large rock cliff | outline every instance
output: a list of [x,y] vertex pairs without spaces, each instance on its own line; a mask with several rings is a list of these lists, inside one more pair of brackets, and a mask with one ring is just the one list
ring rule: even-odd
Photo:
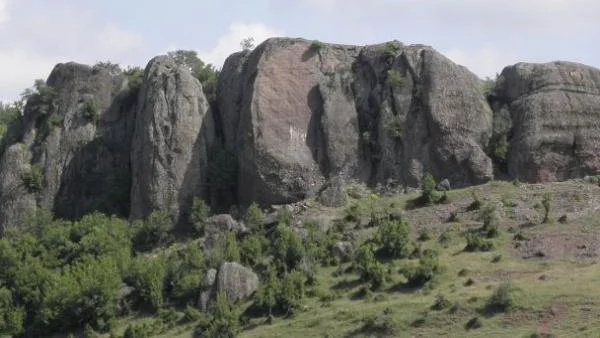
[[[488,92],[479,78],[426,45],[404,45],[398,42],[363,47],[327,44],[299,39],[274,38],[266,41],[254,50],[231,54],[220,72],[215,102],[208,102],[201,83],[186,69],[164,55],[151,60],[139,82],[130,75],[106,66],[91,67],[74,63],[56,65],[39,94],[31,95],[20,122],[11,129],[0,148],[0,227],[18,226],[27,214],[39,207],[52,210],[58,216],[72,219],[96,211],[138,219],[159,208],[170,213],[174,220],[186,221],[193,197],[207,198],[216,209],[256,201],[263,205],[290,203],[334,189],[342,196],[344,183],[358,181],[373,186],[383,185],[401,190],[419,187],[423,175],[430,172],[439,180],[447,178],[454,188],[493,180],[494,168],[490,156],[497,160],[500,155],[508,175],[532,182],[567,179],[600,172],[600,70],[575,63],[519,64],[505,68],[494,87]],[[326,202],[334,205],[343,204],[343,200]]]
[[401,186],[417,187],[425,172],[451,179],[454,185],[459,186],[484,182],[492,178],[492,163],[483,151],[492,133],[492,113],[480,88],[479,79],[466,69],[455,64],[431,48],[424,46],[406,46],[396,43],[365,47],[320,44],[298,39],[269,39],[248,55],[235,54],[226,61],[222,77],[228,85],[219,87],[220,112],[227,124],[224,130],[226,143],[237,151],[239,170],[238,198],[242,204],[257,201],[268,204],[293,202],[315,194],[327,180],[340,176],[373,184],[390,182]]
[[509,173],[514,177],[531,182],[542,182],[562,180],[600,172],[600,70],[592,67],[570,62],[553,62],[544,64],[519,63],[504,69],[492,94],[491,101],[498,117],[509,122],[504,124],[509,128],[500,128],[496,133],[506,133],[509,145],[507,158]]

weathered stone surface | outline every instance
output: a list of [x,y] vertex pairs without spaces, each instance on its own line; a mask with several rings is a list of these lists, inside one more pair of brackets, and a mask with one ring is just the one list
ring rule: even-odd
[[234,303],[240,300],[248,299],[259,288],[259,278],[252,270],[234,262],[222,263],[217,275],[217,292],[224,292],[227,296],[227,298],[230,303]]
[[201,311],[206,312],[209,310],[210,301],[215,297],[216,286],[217,270],[215,269],[209,269],[206,274],[203,283],[201,287],[200,294],[197,306]]
[[570,62],[554,62],[543,64],[520,63],[505,68],[502,72],[492,96],[492,101],[497,115],[506,111],[510,112],[511,128],[507,134],[509,143],[508,160],[508,170],[512,176],[528,182],[542,182],[562,180],[598,173],[600,169],[600,97],[600,70],[592,67]]
[[[95,210],[113,214],[127,215],[128,211],[129,169],[129,141],[131,136],[133,116],[131,106],[136,103],[128,95],[129,87],[126,76],[112,73],[102,67],[91,67],[71,62],[56,65],[45,83],[56,92],[43,106],[34,96],[26,105],[20,130],[12,131],[16,136],[15,144],[6,146],[3,163],[18,162],[2,169],[0,177],[21,177],[32,165],[41,169],[41,187],[29,195],[14,196],[15,191],[10,187],[0,190],[0,200],[13,204],[0,211],[0,224],[18,224],[23,216],[31,211],[35,205],[55,212],[56,216],[74,218]],[[95,107],[94,111],[87,108],[88,102]],[[23,182],[20,178],[12,183]]]
[[480,88],[480,80],[465,68],[455,64],[431,48],[419,45],[406,46],[396,43],[365,47],[330,45],[314,48],[306,39],[269,39],[247,56],[235,55],[227,61],[221,78],[227,85],[220,86],[220,106],[224,121],[239,121],[236,127],[225,131],[225,139],[237,149],[239,172],[238,198],[243,205],[258,200],[262,205],[291,203],[316,194],[330,178],[357,179],[374,186],[392,180],[407,186],[417,187],[425,172],[450,179],[457,187],[484,182],[493,177],[492,162],[483,151],[492,133],[492,113]]
[[208,104],[200,84],[184,66],[178,66],[170,57],[160,56],[150,61],[145,71],[144,80],[140,94],[131,156],[132,162],[131,219],[144,218],[155,209],[165,210],[182,221],[187,219],[187,212],[194,196],[201,195],[206,173],[208,147],[214,139],[214,127]]
[[436,186],[436,190],[443,191],[447,191],[451,190],[451,185],[449,180],[447,179],[443,179],[443,180],[439,182]]
[[229,232],[233,232],[237,234],[241,234],[248,231],[244,224],[235,220],[231,215],[227,214],[221,214],[210,217],[206,220],[204,230],[205,235],[204,242],[204,246],[205,250],[211,250],[217,245],[219,240],[224,233]]
[[18,227],[25,216],[34,209],[36,205],[35,196],[28,191],[24,185],[23,179],[27,173],[31,173],[30,158],[31,155],[24,144],[16,143],[10,147],[5,151],[0,163],[0,203],[0,230],[4,230],[8,228]]
[[332,207],[341,207],[346,205],[348,199],[343,187],[343,183],[341,179],[337,178],[332,180],[326,184],[323,190],[319,194],[319,202],[325,206]]

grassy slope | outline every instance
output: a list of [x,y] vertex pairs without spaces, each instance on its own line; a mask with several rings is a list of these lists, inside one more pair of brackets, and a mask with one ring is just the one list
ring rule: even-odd
[[[477,337],[522,337],[537,333],[551,334],[560,337],[598,337],[600,333],[600,270],[597,265],[596,246],[600,247],[600,214],[597,210],[600,188],[578,181],[543,185],[522,185],[517,187],[509,183],[494,182],[481,186],[449,192],[450,204],[405,211],[415,230],[415,236],[426,229],[433,237],[422,246],[440,250],[444,271],[433,289],[411,290],[402,287],[403,278],[397,271],[405,261],[395,261],[392,280],[381,291],[362,298],[354,297],[360,286],[355,275],[349,274],[334,277],[337,267],[321,268],[318,274],[319,288],[337,293],[337,298],[330,302],[321,302],[316,297],[307,299],[305,310],[288,319],[276,318],[271,325],[264,325],[265,318],[252,319],[241,337],[325,337],[370,336],[360,331],[365,318],[379,315],[387,308],[395,330],[393,336],[406,337],[462,336]],[[473,189],[483,202],[498,205],[503,202],[502,234],[494,251],[483,253],[468,253],[463,251],[465,241],[461,233],[468,228],[477,226],[478,213],[467,211]],[[484,309],[487,300],[497,286],[504,282],[510,282],[515,288],[516,309],[506,313],[489,314]],[[524,259],[523,251],[515,248],[513,233],[519,228],[526,238],[541,240],[546,245],[538,248],[545,256]],[[568,215],[569,223],[540,224],[542,210],[536,207],[545,192],[550,192],[554,195],[552,218],[557,219],[564,214]],[[413,194],[379,199],[376,205],[391,205],[402,209],[408,200],[417,196]],[[439,294],[444,295],[456,307],[454,313],[449,310],[436,311],[429,309]],[[161,337],[190,337],[192,330],[188,327],[174,329]],[[465,325],[472,317],[479,317],[484,325],[478,330],[466,330]],[[437,241],[438,235],[450,228],[454,229],[450,242],[444,246]],[[310,213],[321,212],[343,216],[343,210],[315,208]],[[449,223],[445,221],[453,210],[458,214],[461,223]],[[472,286],[464,286],[468,278],[475,282]],[[462,269],[468,270],[467,275],[458,275]],[[366,236],[374,230],[368,229],[362,232]]]

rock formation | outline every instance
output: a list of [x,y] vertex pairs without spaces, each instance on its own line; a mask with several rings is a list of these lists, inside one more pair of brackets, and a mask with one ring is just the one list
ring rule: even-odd
[[177,65],[173,60],[165,56],[153,58],[147,66],[139,98],[131,158],[132,163],[131,218],[136,219],[145,217],[155,209],[165,210],[175,217],[185,217],[195,195],[201,195],[206,171],[208,149],[214,138],[214,126],[208,104],[200,83],[185,67]]
[[535,182],[558,181],[600,172],[600,70],[592,67],[570,62],[553,62],[544,64],[519,63],[504,69],[492,94],[491,101],[498,119],[507,120],[494,132],[507,135],[509,145],[507,158],[509,174],[524,181]]
[[[214,102],[208,102],[200,82],[184,67],[164,55],[151,59],[139,84],[130,75],[101,64],[93,67],[73,63],[59,64],[54,68],[41,92],[30,97],[20,122],[9,130],[0,147],[0,228],[18,226],[27,214],[39,207],[52,210],[59,217],[73,219],[94,211],[141,219],[157,208],[168,212],[175,221],[186,222],[193,197],[204,198],[218,211],[235,204],[247,205],[254,200],[263,206],[292,203],[318,195],[322,204],[339,207],[346,203],[346,193],[352,196],[357,192],[345,189],[348,184],[391,188],[384,191],[406,191],[418,188],[425,173],[430,173],[445,186],[455,188],[486,182],[494,177],[492,156],[510,176],[533,182],[561,180],[595,174],[600,170],[600,70],[575,63],[519,64],[505,68],[493,89],[487,93],[481,80],[430,47],[392,42],[364,47],[328,44],[300,39],[274,38],[266,41],[253,50],[233,54],[226,60],[219,77]],[[220,235],[223,223],[227,231],[238,231],[227,221],[206,226]]]

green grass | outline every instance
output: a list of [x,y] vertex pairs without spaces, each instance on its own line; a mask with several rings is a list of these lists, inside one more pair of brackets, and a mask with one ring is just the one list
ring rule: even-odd
[[[594,196],[600,196],[600,188],[572,181],[547,185],[514,185],[509,182],[493,182],[480,186],[448,191],[449,204],[407,210],[410,201],[418,197],[418,192],[390,197],[378,197],[373,194],[361,199],[352,199],[350,203],[358,204],[358,216],[368,218],[372,212],[400,210],[413,226],[413,236],[415,240],[424,229],[432,234],[432,240],[421,242],[422,249],[434,249],[439,252],[442,271],[431,287],[409,289],[402,285],[407,280],[398,272],[409,260],[394,260],[386,263],[392,266],[391,279],[378,291],[372,291],[365,297],[356,297],[362,286],[355,273],[334,273],[349,267],[350,262],[338,267],[320,267],[317,273],[319,294],[334,293],[338,296],[322,301],[316,296],[306,299],[303,309],[289,318],[275,318],[271,324],[265,324],[266,318],[252,318],[240,333],[240,337],[366,337],[370,334],[361,330],[370,318],[387,319],[396,337],[435,337],[439,336],[462,337],[526,337],[536,333],[545,333],[560,337],[584,337],[600,335],[600,268],[597,257],[580,257],[568,252],[558,256],[524,259],[516,248],[510,228],[516,229],[527,238],[543,237],[570,238],[593,238],[600,229],[600,212],[594,210]],[[465,252],[465,232],[480,227],[479,211],[468,211],[473,190],[485,204],[497,204],[505,200],[513,201],[535,216],[540,213],[532,208],[545,192],[551,192],[555,197],[553,210],[557,215],[565,212],[565,206],[576,208],[577,213],[569,218],[569,224],[543,224],[539,222],[523,228],[518,218],[504,216],[500,222],[500,236],[494,239],[494,249],[489,252]],[[508,282],[512,287],[510,293],[515,302],[509,311],[491,314],[486,308],[486,303],[498,286]],[[192,337],[193,324],[168,331],[157,337]],[[318,210],[344,218],[347,212],[345,208],[327,209],[315,205],[307,214],[314,213]],[[438,295],[444,295],[451,307],[438,311],[431,309]],[[479,318],[482,328],[467,330],[464,326],[473,318]],[[447,215],[454,210],[459,216],[461,223],[446,223]],[[376,229],[360,229],[359,238],[370,238]],[[437,239],[439,235],[451,228],[447,241],[440,243]],[[505,202],[504,214],[508,216],[514,207]],[[574,192],[585,197],[576,203],[571,200]],[[475,281],[472,285],[465,285],[468,279]]]

